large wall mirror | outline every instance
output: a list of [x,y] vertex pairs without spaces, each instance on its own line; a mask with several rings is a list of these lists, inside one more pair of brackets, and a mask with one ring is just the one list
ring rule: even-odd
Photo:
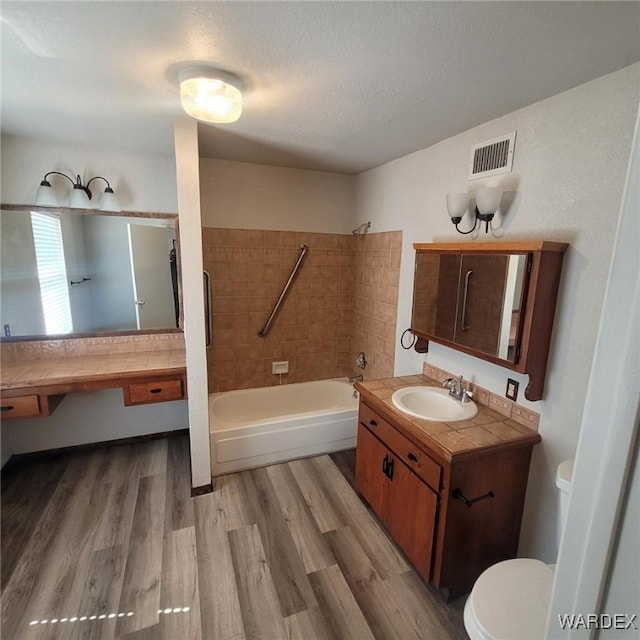
[[2,340],[122,333],[156,330],[179,330],[178,259],[176,248],[176,216],[169,214],[110,214],[83,210],[2,206],[0,213],[1,267],[0,296],[1,329]]

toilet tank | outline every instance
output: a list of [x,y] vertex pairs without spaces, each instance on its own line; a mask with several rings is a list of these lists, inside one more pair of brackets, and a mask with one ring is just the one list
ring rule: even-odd
[[571,491],[573,471],[574,462],[573,458],[562,462],[557,469],[555,483],[560,492],[559,499],[559,514],[557,534],[557,542],[559,544],[565,528]]

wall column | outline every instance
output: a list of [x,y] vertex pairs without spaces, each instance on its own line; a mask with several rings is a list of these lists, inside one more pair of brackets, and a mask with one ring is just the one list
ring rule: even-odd
[[175,118],[174,124],[175,148],[183,297],[183,308],[187,371],[189,424],[191,459],[192,488],[208,486],[211,482],[211,458],[209,432],[207,374],[205,336],[201,215],[200,206],[199,167],[197,124],[194,120]]

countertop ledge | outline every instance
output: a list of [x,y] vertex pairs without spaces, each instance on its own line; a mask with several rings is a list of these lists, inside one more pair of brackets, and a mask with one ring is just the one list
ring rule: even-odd
[[423,374],[374,380],[356,383],[355,388],[360,392],[362,400],[394,425],[417,446],[429,454],[436,454],[444,463],[470,456],[477,456],[478,452],[489,453],[507,448],[538,444],[542,439],[537,432],[478,403],[478,414],[471,420],[446,423],[429,421],[412,417],[400,411],[392,404],[391,396],[399,388],[410,386],[442,386]]
[[186,371],[185,351],[180,349],[153,351],[137,351],[97,355],[89,355],[31,360],[3,365],[0,375],[0,390],[5,391],[16,389],[76,383],[115,377],[130,378],[152,375],[169,375],[173,373],[181,374]]

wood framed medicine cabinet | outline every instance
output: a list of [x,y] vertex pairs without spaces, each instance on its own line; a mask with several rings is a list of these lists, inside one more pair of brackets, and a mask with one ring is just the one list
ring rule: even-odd
[[568,244],[548,241],[468,243],[414,243],[416,255],[411,331],[417,338],[415,349],[426,353],[429,340],[530,376],[524,395],[530,401],[540,400],[543,395],[546,368],[563,259]]

